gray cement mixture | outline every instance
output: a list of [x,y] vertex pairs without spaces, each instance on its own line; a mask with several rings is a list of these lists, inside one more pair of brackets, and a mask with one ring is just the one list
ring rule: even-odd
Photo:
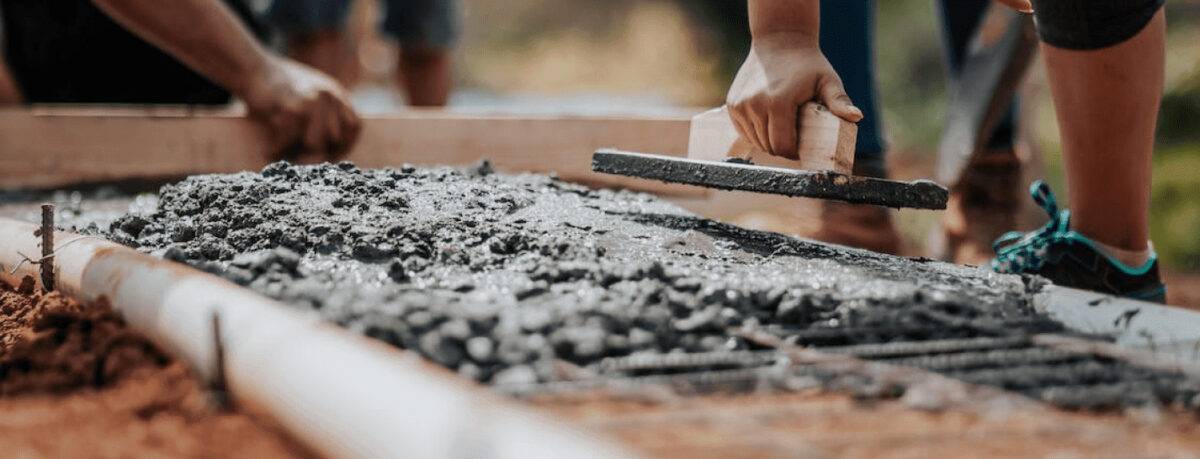
[[966,336],[988,327],[1013,334],[1058,330],[1056,323],[1035,317],[1029,300],[1040,281],[918,259],[899,258],[745,229],[697,217],[652,195],[623,191],[594,190],[541,175],[497,175],[486,162],[472,168],[413,168],[361,170],[350,164],[303,166],[275,163],[259,173],[196,176],[162,188],[156,212],[125,216],[112,223],[110,236],[119,242],[207,270],[297,307],[314,310],[331,321],[422,355],[478,381],[507,384],[557,380],[563,363],[587,367],[603,358],[633,354],[735,350],[752,347],[726,330],[741,325],[766,325],[808,330],[864,330],[834,335],[844,344],[888,341],[897,337],[871,330],[909,330],[908,339]]

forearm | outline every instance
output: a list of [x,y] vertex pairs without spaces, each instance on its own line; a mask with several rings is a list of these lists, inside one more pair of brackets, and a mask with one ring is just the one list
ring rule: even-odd
[[116,21],[143,39],[165,51],[189,67],[235,94],[242,95],[256,78],[268,69],[270,57],[229,9],[218,0],[174,0],[168,3],[157,0],[93,0],[97,6]]
[[789,40],[799,40],[799,43],[816,45],[819,34],[820,19],[819,0],[750,0],[748,4],[751,33],[754,40],[760,40],[775,37],[785,37]]

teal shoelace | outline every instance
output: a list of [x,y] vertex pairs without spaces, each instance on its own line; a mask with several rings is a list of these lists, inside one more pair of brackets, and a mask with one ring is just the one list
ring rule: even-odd
[[1065,238],[1069,230],[1070,211],[1065,209],[1059,210],[1053,190],[1044,181],[1038,180],[1031,185],[1030,192],[1033,199],[1050,216],[1050,221],[1037,230],[1026,233],[1011,231],[998,238],[992,245],[997,256],[991,262],[992,269],[997,272],[1008,273],[1020,273],[1039,269],[1044,262],[1047,248],[1053,242]]

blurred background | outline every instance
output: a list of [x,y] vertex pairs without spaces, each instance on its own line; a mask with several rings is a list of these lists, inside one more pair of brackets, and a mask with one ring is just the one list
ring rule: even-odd
[[[662,113],[689,112],[692,107],[718,106],[749,44],[744,2],[731,0],[462,0],[463,37],[455,52],[456,86],[449,105],[457,111],[496,110],[525,112]],[[1160,123],[1152,212],[1153,238],[1166,266],[1175,273],[1200,273],[1200,0],[1174,0],[1167,3],[1169,26],[1167,86]],[[893,174],[900,178],[931,177],[944,115],[947,92],[932,0],[889,0],[877,2],[877,54],[879,82]],[[392,44],[380,38],[372,25],[379,13],[377,2],[358,0],[353,13],[353,36],[357,38],[356,103],[369,111],[394,109],[400,105],[390,76],[396,55]],[[1065,201],[1057,128],[1040,61],[1034,65],[1021,92],[1024,98],[1021,110],[1024,146],[1033,158],[1032,175],[1046,177]],[[908,245],[919,250],[937,218],[930,213],[904,212],[901,216]]]

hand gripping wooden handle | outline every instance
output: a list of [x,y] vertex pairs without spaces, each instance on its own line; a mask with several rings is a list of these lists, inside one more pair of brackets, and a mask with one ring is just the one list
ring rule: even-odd
[[772,156],[754,147],[739,136],[725,105],[692,117],[688,148],[688,157],[694,159],[720,161],[730,157],[751,158],[757,163],[815,171],[828,170],[850,175],[853,166],[857,129],[857,125],[839,118],[818,102],[810,102],[798,107],[798,162]]

